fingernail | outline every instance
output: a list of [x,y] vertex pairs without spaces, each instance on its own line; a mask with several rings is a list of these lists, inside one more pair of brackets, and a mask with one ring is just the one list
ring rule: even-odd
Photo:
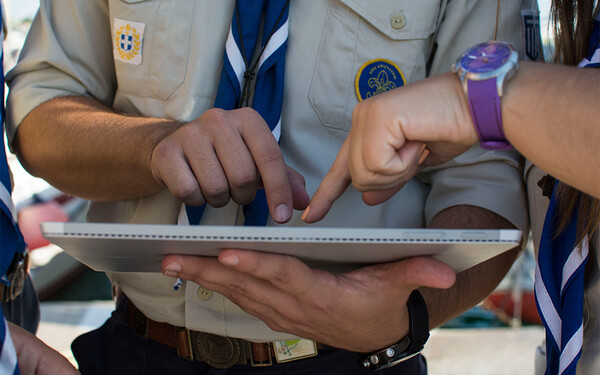
[[310,208],[310,204],[309,206],[307,206],[303,213],[301,217],[301,220],[306,221],[306,219],[308,216]]
[[182,269],[181,265],[177,263],[171,263],[164,267],[163,273],[168,276],[177,276],[177,275]]
[[236,266],[239,262],[239,258],[236,256],[227,256],[225,257],[219,258],[220,262],[225,265],[230,266]]
[[419,160],[418,165],[421,165],[429,155],[430,153],[431,152],[427,149],[424,149],[424,150],[421,155]]
[[284,222],[288,220],[291,213],[287,205],[286,204],[282,204],[278,206],[277,207],[275,211],[275,221],[280,222]]

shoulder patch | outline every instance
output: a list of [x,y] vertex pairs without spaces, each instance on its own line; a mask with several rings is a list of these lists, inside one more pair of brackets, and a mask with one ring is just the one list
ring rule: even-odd
[[143,39],[145,24],[137,22],[123,20],[121,19],[115,18],[113,24],[114,33],[113,42],[113,54],[115,59],[123,62],[135,65],[140,65],[142,62],[142,53]]
[[395,63],[385,59],[377,59],[369,61],[362,65],[357,74],[355,82],[356,95],[359,101],[363,100],[383,92],[405,85],[406,81],[402,72]]
[[534,61],[543,61],[544,58],[543,53],[543,47],[541,38],[539,10],[521,10],[522,28],[521,37],[522,47],[524,50],[522,54],[525,60]]

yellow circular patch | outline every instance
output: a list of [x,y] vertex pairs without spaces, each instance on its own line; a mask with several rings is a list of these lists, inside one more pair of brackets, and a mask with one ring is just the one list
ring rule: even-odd
[[406,81],[402,72],[396,64],[386,59],[377,59],[369,61],[362,65],[357,74],[355,82],[355,87],[357,98],[360,101],[389,90],[405,85]]

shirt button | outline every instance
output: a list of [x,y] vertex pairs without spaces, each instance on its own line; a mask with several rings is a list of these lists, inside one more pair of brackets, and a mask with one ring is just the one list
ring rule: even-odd
[[199,299],[205,301],[211,298],[212,294],[212,292],[202,287],[199,287],[197,290],[197,295]]
[[406,19],[404,15],[398,14],[400,15],[393,16],[390,21],[391,25],[394,29],[403,29],[406,24]]

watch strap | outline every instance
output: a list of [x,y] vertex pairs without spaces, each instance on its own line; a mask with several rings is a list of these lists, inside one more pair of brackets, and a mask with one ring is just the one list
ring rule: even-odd
[[485,149],[500,150],[510,149],[512,147],[507,140],[503,130],[500,100],[497,89],[496,78],[491,78],[486,80],[469,80],[467,83],[467,88],[470,112],[477,132],[480,140],[481,147]]
[[427,305],[422,295],[418,290],[414,290],[411,294],[407,302],[408,311],[409,313],[409,337],[411,341],[410,345],[407,350],[410,351],[422,350],[430,335],[429,330],[429,323]]
[[407,305],[409,316],[409,334],[399,342],[386,348],[371,354],[362,361],[364,367],[375,369],[382,369],[387,368],[414,357],[422,351],[429,337],[429,324],[427,306],[421,294],[418,290],[414,290],[408,298]]

